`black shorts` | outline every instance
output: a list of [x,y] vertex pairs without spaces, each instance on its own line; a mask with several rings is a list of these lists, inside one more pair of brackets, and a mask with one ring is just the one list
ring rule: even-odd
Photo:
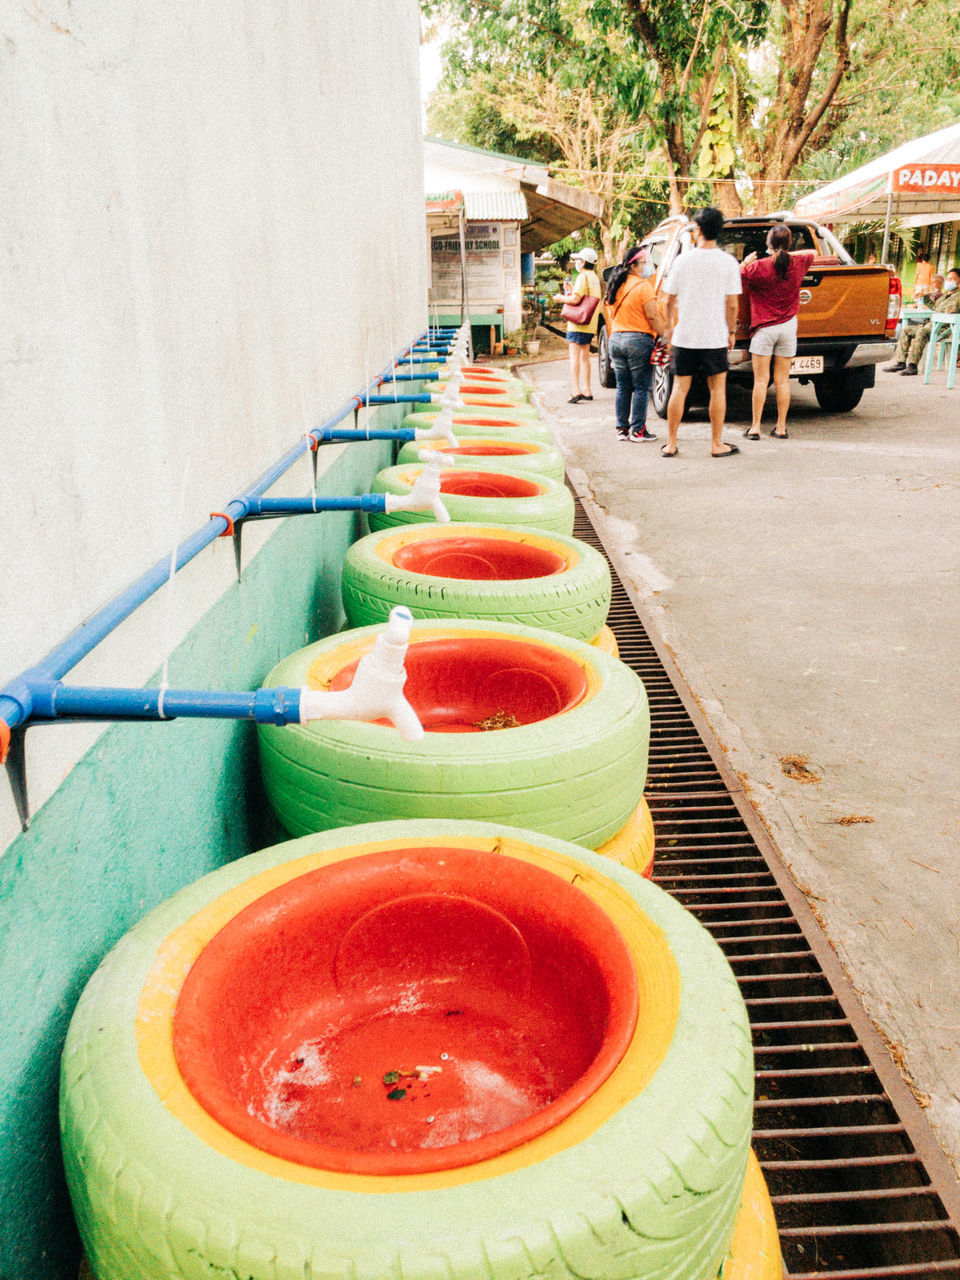
[[675,375],[681,377],[693,377],[699,375],[708,377],[728,372],[728,347],[713,349],[687,348],[675,346],[672,349],[672,362]]

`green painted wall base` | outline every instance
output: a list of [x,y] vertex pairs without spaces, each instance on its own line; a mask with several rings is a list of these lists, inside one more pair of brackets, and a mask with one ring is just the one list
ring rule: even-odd
[[[80,1252],[62,1172],[57,1117],[59,1059],[69,1019],[83,986],[106,952],[145,912],[206,872],[283,838],[261,790],[254,723],[185,720],[166,723],[116,725],[105,733],[0,859],[0,1212],[0,1280],[76,1280]],[[169,681],[184,688],[254,689],[278,659],[341,627],[340,569],[347,547],[362,533],[360,513],[327,513],[285,520],[235,585],[226,592],[171,657]],[[374,474],[393,459],[390,441],[348,445],[320,481],[324,495],[367,492]],[[379,427],[399,426],[404,406],[385,408],[376,419]],[[32,750],[42,745],[42,734],[64,732],[53,726],[30,730]]]

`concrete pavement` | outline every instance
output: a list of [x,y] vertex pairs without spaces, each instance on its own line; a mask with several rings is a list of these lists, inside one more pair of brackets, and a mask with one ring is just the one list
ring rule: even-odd
[[[594,388],[594,402],[570,406],[566,361],[524,366],[566,458],[569,475],[610,551],[621,579],[662,635],[797,882],[808,895],[867,1010],[905,1067],[948,1155],[960,1169],[960,756],[960,518],[960,386],[948,392],[943,371],[930,384],[882,373],[853,413],[830,416],[818,409],[811,389],[795,387],[787,441],[742,439],[750,418],[748,396],[732,393],[725,438],[741,446],[739,458],[711,459],[705,411],[680,426],[678,458],[660,457],[666,427],[651,410],[647,425],[661,436],[656,443],[626,444],[614,438],[613,392]],[[788,757],[804,757],[807,782],[788,775]],[[764,431],[775,419],[771,395]]]

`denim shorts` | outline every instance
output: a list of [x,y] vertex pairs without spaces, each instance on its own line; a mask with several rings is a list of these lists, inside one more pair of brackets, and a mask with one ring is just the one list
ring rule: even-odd
[[576,345],[589,345],[595,335],[588,332],[568,331],[565,336],[565,340],[569,343]]

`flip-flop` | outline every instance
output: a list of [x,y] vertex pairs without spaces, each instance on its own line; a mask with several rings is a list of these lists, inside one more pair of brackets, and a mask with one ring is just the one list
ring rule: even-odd
[[773,428],[769,433],[772,438],[779,439],[788,439],[789,437],[788,432],[779,433]]
[[660,447],[661,456],[665,458],[672,458],[678,455],[678,447],[673,449],[672,451],[667,451],[666,445]]
[[739,454],[740,451],[738,446],[728,443],[727,448],[724,453],[716,454],[711,454],[712,457],[717,458],[722,458]]
[[743,432],[744,438],[751,440],[760,440],[760,432],[749,429]]
[[568,403],[573,404],[578,403],[585,398],[580,394],[569,397]]

